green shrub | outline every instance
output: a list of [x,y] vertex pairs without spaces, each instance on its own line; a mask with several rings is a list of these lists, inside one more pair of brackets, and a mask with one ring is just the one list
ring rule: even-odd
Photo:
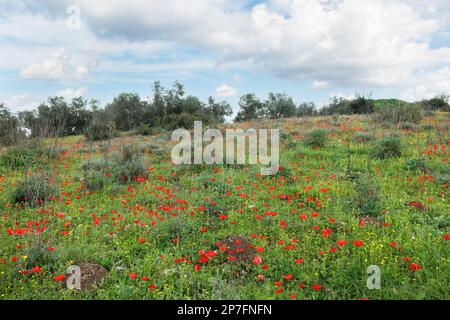
[[49,172],[43,171],[39,171],[29,176],[27,176],[16,188],[13,195],[14,202],[20,204],[26,204],[32,207],[38,206],[47,202],[53,197],[57,197],[59,193],[58,179],[52,176]]
[[354,186],[356,194],[353,199],[353,203],[355,207],[359,209],[363,215],[370,216],[376,216],[381,213],[382,205],[382,201],[381,190],[379,184],[372,178],[366,174],[361,174],[354,182]]
[[170,114],[165,116],[162,122],[165,129],[170,130],[174,130],[178,128],[193,129],[195,121],[202,121],[207,124],[208,122],[206,115],[198,114],[192,114],[184,112],[180,114]]
[[397,102],[394,102],[383,105],[376,106],[374,117],[375,122],[385,122],[389,123],[398,124],[402,122],[417,123],[421,120],[423,116],[422,109],[419,104],[413,104]]
[[328,141],[327,131],[322,129],[318,129],[311,132],[309,134],[307,138],[304,143],[307,146],[315,148],[319,147],[320,148],[325,147]]
[[91,121],[85,132],[85,136],[88,141],[101,141],[111,139],[118,136],[118,134],[113,123],[113,122],[104,120],[100,117],[94,117]]
[[420,125],[420,130],[431,131],[429,130],[434,130],[435,128],[435,126],[431,124],[425,124],[421,126]]
[[86,161],[83,165],[82,167],[83,171],[91,171],[89,170],[97,171],[101,171],[105,169],[107,164],[106,165],[106,161],[102,158],[98,159],[95,159]]
[[134,178],[139,177],[143,177],[147,176],[148,172],[147,167],[143,160],[142,154],[135,145],[124,145],[119,156],[115,160],[113,164],[115,174],[118,179],[123,182],[130,181]]
[[107,184],[107,178],[104,172],[100,171],[89,171],[84,173],[83,183],[89,191],[94,191],[103,189]]
[[93,191],[103,189],[107,182],[106,171],[108,167],[106,160],[103,158],[96,159],[90,160],[85,162],[82,167],[83,171],[83,182],[89,191]]
[[400,124],[400,129],[405,130],[411,130],[416,128],[416,125],[414,123],[408,122],[403,122],[401,123]]
[[441,95],[428,100],[423,100],[421,103],[422,108],[426,111],[431,112],[438,111],[450,111],[449,96],[445,95]]
[[415,171],[420,171],[425,172],[429,169],[428,168],[426,161],[422,159],[410,159],[412,160],[408,160],[405,164],[405,168],[408,170]]
[[433,174],[433,177],[437,184],[444,185],[449,186],[450,184],[450,173],[443,173],[439,172]]
[[29,247],[26,254],[27,258],[24,262],[23,269],[30,269],[36,266],[45,266],[51,270],[49,271],[55,271],[55,265],[58,259],[57,255],[55,253],[48,250],[48,244],[40,237],[35,237]]
[[373,151],[373,157],[380,159],[385,159],[393,157],[401,157],[403,150],[403,144],[401,138],[397,136],[390,136],[384,138],[378,142]]
[[374,136],[368,133],[364,132],[357,132],[354,136],[354,138],[353,138],[355,142],[362,143],[370,142],[370,141],[374,140]]
[[133,133],[134,135],[149,136],[153,135],[155,131],[154,128],[150,127],[151,126],[147,124],[143,124],[141,125],[133,131]]
[[450,168],[447,166],[439,166],[433,169],[433,177],[436,183],[442,185],[450,185]]

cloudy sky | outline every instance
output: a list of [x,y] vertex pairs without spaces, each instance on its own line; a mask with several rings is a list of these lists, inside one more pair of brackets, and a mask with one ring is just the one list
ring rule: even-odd
[[351,96],[356,92],[372,93],[373,97],[391,97],[414,100],[450,92],[450,0],[174,0],[167,1],[157,0],[0,0],[0,100],[14,111],[35,107],[50,95],[97,97],[104,104],[121,92],[137,92],[143,97],[150,96],[152,82],[159,79],[167,87],[176,79],[185,84],[187,92],[205,99],[211,95],[230,102],[236,109],[239,96],[251,91],[263,98],[270,91],[289,93],[298,101],[313,101],[322,105],[333,95]]

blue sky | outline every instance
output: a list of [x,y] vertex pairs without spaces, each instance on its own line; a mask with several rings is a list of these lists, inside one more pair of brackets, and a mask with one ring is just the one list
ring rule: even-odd
[[252,92],[265,99],[268,92],[285,92],[293,96],[297,102],[313,101],[322,106],[333,95],[350,97],[356,92],[372,93],[373,97],[394,97],[412,101],[450,92],[450,0],[270,0],[266,1],[246,0],[173,0],[169,1],[145,0],[111,1],[93,0],[56,0],[24,1],[0,0],[0,101],[15,111],[33,108],[49,96],[60,95],[68,99],[80,95],[90,98],[99,98],[103,105],[122,92],[137,92],[143,97],[151,96],[151,83],[158,79],[168,88],[175,79],[185,84],[187,93],[206,99],[210,95],[217,99],[229,101],[236,111],[240,94]]

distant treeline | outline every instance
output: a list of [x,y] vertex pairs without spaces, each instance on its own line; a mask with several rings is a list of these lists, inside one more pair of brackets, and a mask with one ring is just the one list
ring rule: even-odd
[[[179,127],[192,128],[194,121],[201,120],[207,125],[212,125],[222,123],[233,114],[231,106],[226,101],[218,102],[212,96],[205,102],[194,96],[186,95],[183,85],[177,80],[170,89],[164,89],[158,80],[152,87],[152,96],[148,99],[143,99],[136,93],[122,93],[102,109],[97,100],[88,101],[82,97],[75,98],[68,102],[63,97],[50,97],[47,102],[40,105],[35,110],[19,112],[17,115],[10,112],[5,105],[0,103],[0,145],[10,145],[26,135],[30,137],[58,137],[84,134],[91,140],[101,140],[115,135],[119,131],[134,131],[138,134],[151,134],[159,129],[172,130]],[[416,113],[429,112],[439,110],[450,111],[448,96],[444,95],[414,103],[409,103],[399,100],[374,100],[367,95],[357,94],[354,99],[332,98],[329,104],[319,109],[313,102],[296,103],[287,93],[269,93],[267,100],[261,100],[252,93],[242,95],[239,101],[240,110],[235,118],[237,122],[264,118],[271,119],[324,115],[349,114],[370,114],[381,110],[382,117],[398,118],[398,121],[405,121],[403,115],[407,109],[412,116],[405,120],[414,122]]]

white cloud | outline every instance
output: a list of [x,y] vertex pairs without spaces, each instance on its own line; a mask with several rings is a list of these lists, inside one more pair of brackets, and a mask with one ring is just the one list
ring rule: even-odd
[[39,105],[40,101],[36,100],[38,98],[35,96],[33,96],[29,94],[23,93],[25,94],[8,95],[10,96],[2,95],[0,93],[0,102],[3,102],[6,106],[8,108],[12,111],[15,112],[33,109]]
[[312,84],[312,88],[315,90],[319,90],[328,88],[329,87],[329,83],[326,81],[322,81],[314,80]]
[[[102,1],[98,0],[31,0],[25,4],[21,4],[12,14],[10,6],[0,12],[0,37],[14,38],[19,45],[0,45],[0,69],[7,68],[4,61],[19,65],[24,79],[75,80],[87,75],[91,68],[88,55],[92,52],[98,54],[103,76],[109,72],[121,72],[120,68],[125,67],[122,72],[138,72],[143,65],[150,73],[152,68],[167,67],[174,74],[177,68],[170,68],[171,62],[155,62],[151,59],[166,50],[179,50],[186,47],[199,49],[207,54],[195,60],[205,59],[205,63],[196,63],[199,69],[180,70],[181,74],[206,68],[223,70],[247,68],[257,72],[269,72],[284,79],[309,81],[313,90],[332,88],[336,90],[395,89],[403,96],[429,95],[436,90],[446,90],[450,75],[444,70],[450,63],[450,46],[446,44],[436,48],[431,45],[433,38],[448,31],[450,18],[447,0],[369,0],[269,0],[246,10],[238,1],[214,0],[173,0],[164,2],[157,0],[128,0],[126,7],[121,0]],[[66,28],[66,7],[72,3],[81,6],[82,30],[70,31]],[[43,52],[56,45],[65,48],[74,61],[68,63],[64,57],[44,57]],[[174,65],[182,65],[186,61],[173,61]],[[212,56],[216,63],[210,62]]]
[[402,96],[403,99],[410,101],[417,101],[423,99],[429,99],[444,93],[450,93],[450,67],[447,66],[433,73],[425,73],[423,76],[422,81],[419,82],[411,88],[406,90]]
[[217,58],[225,64],[235,61],[251,61],[253,65],[263,67],[281,77],[291,79],[320,79],[332,86],[363,86],[384,87],[414,82],[418,76],[418,72],[426,68],[432,73],[450,62],[450,48],[432,49],[429,44],[434,34],[444,26],[445,22],[436,12],[442,11],[445,1],[431,1],[426,7],[418,1],[396,0],[375,0],[371,1],[349,0],[275,0],[257,5],[249,12],[242,10],[232,10],[237,4],[219,0],[175,0],[168,2],[153,0],[140,0],[128,1],[126,8],[120,0],[103,1],[95,0],[62,1],[49,0],[41,2],[53,11],[74,2],[81,7],[83,20],[102,39],[127,39],[131,41],[157,40],[170,41],[208,49],[218,53]]
[[220,97],[231,97],[236,96],[236,89],[226,84],[222,84],[222,85],[216,88],[214,94],[215,96]]
[[74,64],[69,53],[63,48],[61,48],[52,52],[50,57],[49,57],[24,68],[21,73],[21,78],[29,80],[49,80],[53,81],[70,80],[79,80],[89,72],[87,66]]
[[67,100],[71,100],[74,98],[80,97],[84,95],[87,91],[87,87],[84,86],[80,88],[67,88],[56,93],[55,95],[58,96],[65,98]]

